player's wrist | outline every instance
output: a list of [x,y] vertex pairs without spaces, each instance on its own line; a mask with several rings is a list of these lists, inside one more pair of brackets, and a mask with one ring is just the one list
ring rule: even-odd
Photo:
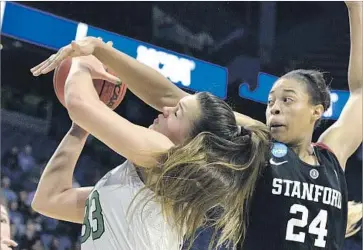
[[107,44],[101,40],[96,38],[94,38],[93,37],[92,42],[94,49],[92,54],[97,58],[98,58],[98,54],[99,56],[101,52],[102,54],[102,51],[106,48]]
[[78,125],[74,123],[72,123],[72,125],[70,129],[70,134],[72,134],[74,136],[78,137],[80,139],[85,139],[89,134],[89,133]]
[[69,73],[70,75],[82,73],[91,73],[91,69],[87,66],[87,62],[86,64],[82,59],[82,57],[77,57],[72,59],[72,64]]

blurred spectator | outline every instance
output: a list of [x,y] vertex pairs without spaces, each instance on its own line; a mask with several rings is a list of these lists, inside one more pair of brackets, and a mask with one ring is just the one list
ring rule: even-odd
[[35,193],[35,188],[34,191],[33,191],[29,193],[28,194],[25,204],[30,208],[31,207],[31,203],[34,197]]
[[21,191],[20,193],[19,191],[19,196],[18,211],[22,213],[25,216],[29,216],[29,209],[30,207],[28,203],[27,205],[28,193],[25,191]]
[[9,214],[11,219],[11,223],[12,223],[16,230],[15,232],[20,235],[24,233],[25,229],[24,224],[24,216],[27,216],[22,214],[18,211],[18,201],[14,200],[16,201],[11,201],[9,204]]
[[57,238],[53,237],[52,241],[51,242],[50,248],[48,249],[53,250],[59,250],[60,244],[59,246],[59,242]]
[[72,245],[71,241],[69,237],[64,235],[60,235],[62,236],[59,236],[59,248],[56,249],[61,250],[68,250],[70,249]]
[[57,226],[59,222],[57,220],[47,217],[43,217],[42,222],[42,227],[44,232],[52,233],[56,231]]
[[45,249],[41,241],[42,240],[37,239],[39,240],[36,240],[31,249],[32,250],[43,250]]
[[11,182],[9,178],[5,176],[2,178],[2,182],[1,184],[2,190],[6,199],[10,202],[12,201],[16,201],[17,200],[17,196],[15,192],[11,190]]
[[3,164],[7,167],[12,170],[14,170],[18,168],[18,157],[19,149],[15,146],[14,146],[3,155],[2,160],[2,164]]
[[19,165],[24,172],[27,172],[32,169],[35,165],[35,160],[33,156],[32,155],[32,147],[29,145],[27,145],[23,148],[25,149],[18,154]]
[[30,192],[36,189],[38,183],[41,175],[41,168],[39,164],[34,164],[27,172],[23,172],[22,177],[23,181],[24,180],[22,184],[22,188],[29,192]]
[[38,242],[36,241],[40,241],[40,237],[38,233],[32,220],[28,220],[26,227],[25,234],[20,237],[19,242],[19,249],[21,250],[25,249],[26,250],[28,250],[30,246],[31,248]]

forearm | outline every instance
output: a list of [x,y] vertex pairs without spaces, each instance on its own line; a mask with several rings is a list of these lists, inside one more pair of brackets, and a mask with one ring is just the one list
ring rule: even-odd
[[158,72],[152,68],[121,52],[101,42],[99,42],[93,54],[104,64],[111,68],[116,74],[128,87],[132,92],[146,103],[159,111],[165,106],[176,106],[179,100],[188,94],[179,88]]
[[85,144],[88,133],[80,129],[73,127],[63,139],[46,166],[40,179],[32,204],[33,208],[42,210],[43,207],[47,207],[54,198],[64,192],[72,188],[73,175],[76,163]]
[[234,112],[234,114],[236,118],[237,124],[240,126],[257,126],[255,125],[262,126],[267,126],[261,122],[250,117],[236,112]]
[[348,78],[349,88],[351,93],[356,92],[361,95],[361,93],[363,82],[363,70],[362,57],[363,53],[362,48],[363,45],[362,40],[363,33],[362,32],[363,27],[362,24],[362,8],[348,8],[350,25],[350,29],[351,43],[349,64],[348,73]]

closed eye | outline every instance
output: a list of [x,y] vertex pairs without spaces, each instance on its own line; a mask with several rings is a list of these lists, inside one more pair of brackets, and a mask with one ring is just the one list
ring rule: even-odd
[[283,101],[288,103],[293,101],[293,98],[287,97],[286,96],[283,100]]

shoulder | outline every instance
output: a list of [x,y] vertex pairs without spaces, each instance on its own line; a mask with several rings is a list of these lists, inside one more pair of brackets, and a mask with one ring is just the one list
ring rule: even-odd
[[318,153],[323,154],[327,156],[335,158],[337,161],[337,158],[335,154],[331,149],[331,148],[324,143],[322,142],[315,142],[317,143],[312,143],[312,145],[316,150]]
[[334,165],[334,167],[338,169],[343,173],[344,173],[343,169],[336,155],[331,148],[324,143],[322,142],[312,143],[313,147],[314,146],[316,154],[321,158],[323,164],[327,164],[328,163]]

